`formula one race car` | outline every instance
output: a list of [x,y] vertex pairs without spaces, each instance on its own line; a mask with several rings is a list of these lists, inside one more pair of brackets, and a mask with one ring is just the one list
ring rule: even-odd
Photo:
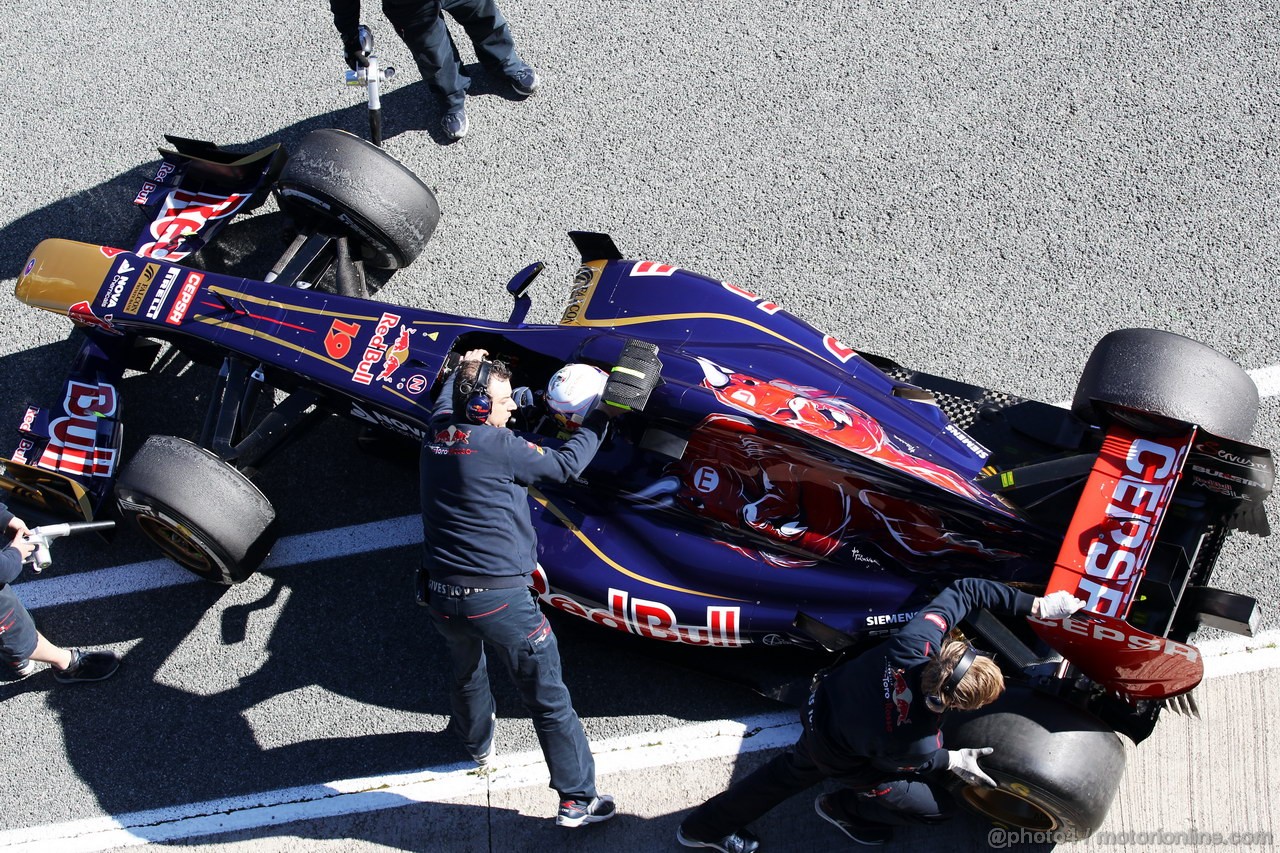
[[[362,266],[397,269],[417,257],[439,220],[434,195],[414,174],[379,149],[345,133],[323,129],[308,136],[289,157],[277,146],[246,156],[182,139],[133,201],[153,215],[132,251],[55,239],[37,245],[17,283],[20,301],[70,316],[86,337],[58,405],[28,408],[0,483],[15,496],[84,520],[119,512],[180,564],[216,583],[240,582],[260,565],[275,539],[275,509],[249,478],[287,435],[318,414],[338,413],[416,440],[424,436],[435,390],[458,353],[479,347],[512,364],[517,380],[537,388],[568,362],[611,369],[640,348],[650,379],[579,482],[529,492],[539,543],[538,591],[547,605],[611,629],[658,641],[724,648],[761,644],[856,649],[887,635],[956,576],[995,578],[1037,593],[1065,588],[1087,601],[1087,612],[1065,621],[1002,620],[984,611],[963,627],[973,641],[996,655],[1012,686],[996,705],[951,724],[948,744],[997,747],[987,765],[1001,787],[964,789],[969,804],[1007,824],[1088,835],[1105,816],[1124,765],[1119,731],[1136,741],[1149,734],[1163,706],[1198,683],[1203,665],[1188,638],[1202,622],[1247,633],[1256,619],[1253,599],[1209,586],[1215,562],[1229,532],[1269,533],[1263,507],[1274,477],[1271,453],[1250,443],[1258,392],[1244,370],[1202,344],[1159,330],[1127,329],[1107,334],[1090,357],[1069,410],[934,376],[853,349],[743,287],[649,260],[628,260],[603,233],[571,233],[582,260],[559,325],[527,325],[528,289],[542,265],[526,267],[508,285],[516,305],[504,323],[369,300]],[[160,341],[221,369],[204,428],[194,440],[154,434],[122,465],[117,383],[127,368],[146,369]],[[182,265],[232,216],[252,209],[273,192],[300,229],[291,247],[260,281]],[[554,446],[562,425],[534,407],[521,428]]]

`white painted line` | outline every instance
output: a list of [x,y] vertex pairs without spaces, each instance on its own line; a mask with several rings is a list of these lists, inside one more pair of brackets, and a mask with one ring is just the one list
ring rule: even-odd
[[1228,637],[1204,642],[1198,646],[1204,657],[1205,677],[1212,678],[1229,675],[1280,668],[1280,630],[1264,631],[1253,637]]
[[[430,802],[446,802],[494,791],[546,785],[547,771],[540,750],[496,757],[491,770],[483,772],[466,763],[389,776],[344,780],[161,809],[0,832],[0,849],[9,853],[33,853],[55,849],[62,853],[87,853],[120,847],[173,842],[216,834]],[[801,730],[794,711],[752,717],[742,721],[720,721],[592,743],[598,774],[604,775],[780,747],[793,743]]]
[[1260,396],[1265,397],[1280,395],[1280,365],[1274,365],[1247,371],[1258,387]]
[[[199,578],[165,558],[60,576],[53,575],[14,584],[28,610],[200,582]],[[415,514],[382,521],[281,538],[262,568],[279,568],[422,543],[421,518]],[[56,563],[50,572],[57,573]]]
[[[469,762],[400,774],[342,780],[179,806],[0,832],[0,852],[25,853],[55,849],[62,853],[91,853],[119,847],[175,842],[230,832],[426,803],[449,802],[495,791],[545,785],[547,776],[540,750],[497,757],[491,771],[477,771]],[[600,776],[729,756],[790,745],[801,732],[795,711],[784,711],[735,721],[717,721],[594,742],[592,746]],[[1204,643],[1206,678],[1280,667],[1280,630],[1249,638],[1229,638]]]

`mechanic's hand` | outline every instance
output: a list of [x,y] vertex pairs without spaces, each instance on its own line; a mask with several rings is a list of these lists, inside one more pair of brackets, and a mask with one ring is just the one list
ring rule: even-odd
[[26,523],[22,519],[15,516],[10,521],[7,526],[7,530],[14,539],[20,539],[29,535],[31,531]]
[[344,58],[350,70],[354,71],[359,67],[368,67],[369,63],[369,54],[362,49],[358,37],[354,38],[343,37]]
[[462,356],[461,362],[482,361],[488,356],[488,351],[484,349],[474,349],[469,351]]
[[23,562],[27,562],[36,548],[36,543],[29,539],[24,534],[16,537],[10,545],[20,553]]
[[1033,615],[1045,620],[1056,620],[1066,618],[1085,606],[1085,602],[1064,590],[1060,590],[1046,596],[1037,598],[1033,605]]
[[537,406],[537,399],[533,391],[527,386],[520,386],[513,389],[512,394],[512,398],[519,410],[525,410]]
[[948,765],[947,769],[967,784],[993,788],[997,787],[996,781],[986,774],[978,763],[978,758],[990,754],[994,751],[991,747],[948,750]]

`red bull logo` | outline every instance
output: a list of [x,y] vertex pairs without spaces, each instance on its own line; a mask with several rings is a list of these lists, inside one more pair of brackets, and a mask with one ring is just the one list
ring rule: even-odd
[[376,378],[380,381],[391,378],[399,367],[407,360],[409,352],[410,331],[408,327],[402,327],[395,342],[387,350],[382,363],[382,367]]
[[[371,369],[381,360],[388,349],[386,338],[400,322],[400,316],[389,312],[383,312],[360,360],[353,374],[353,381],[369,386],[375,377]],[[405,339],[404,350],[407,355],[408,344],[407,339],[408,330],[402,330],[402,335]],[[401,342],[397,338],[396,347]]]
[[609,588],[607,594],[608,608],[590,608],[566,595],[551,591],[544,569],[539,565],[532,576],[532,585],[543,601],[562,611],[605,627],[651,639],[700,646],[723,647],[739,647],[750,642],[739,634],[741,611],[739,606],[707,605],[705,625],[681,624],[672,608],[663,603],[634,597],[624,590]]
[[906,722],[910,722],[909,717],[910,706],[913,698],[913,693],[908,686],[901,671],[895,671],[893,676],[894,680],[894,689],[893,702],[898,714],[896,724],[901,725]]
[[108,322],[95,314],[87,301],[81,301],[69,307],[68,316],[74,322],[83,326],[95,328],[112,335],[119,335],[123,334]]
[[118,396],[114,387],[108,383],[88,384],[70,381],[67,385],[62,407],[67,416],[52,420],[49,424],[49,440],[38,463],[42,467],[72,475],[108,477],[113,475],[116,462],[116,450],[109,446],[100,446],[98,442],[98,428],[100,419],[113,417],[117,410]]
[[884,727],[886,732],[892,732],[895,727],[911,722],[909,715],[913,694],[905,679],[903,671],[886,662],[882,681],[884,704]]
[[433,443],[439,444],[443,444],[451,446],[455,444],[466,444],[469,440],[469,436],[468,432],[452,425],[447,428],[436,433],[433,439]]

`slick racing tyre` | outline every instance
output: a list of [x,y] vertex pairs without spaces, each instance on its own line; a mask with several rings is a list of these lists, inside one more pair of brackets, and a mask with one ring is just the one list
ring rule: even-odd
[[1221,437],[1247,443],[1253,430],[1259,406],[1258,389],[1246,372],[1224,355],[1197,341],[1166,331],[1151,329],[1120,329],[1105,336],[1096,346],[1085,366],[1072,405],[1072,411],[1087,422],[1099,423],[1092,401],[1107,402],[1196,424]]
[[441,214],[433,192],[419,177],[380,148],[349,133],[328,128],[311,132],[292,153],[277,182],[281,206],[293,217],[305,223],[313,223],[323,232],[351,236],[360,247],[362,259],[373,267],[394,270],[407,266],[420,254],[436,228]]
[[119,476],[115,490],[119,510],[169,557],[205,580],[220,584],[237,584],[252,575],[266,557],[275,541],[275,512],[270,502],[242,473],[213,454],[188,441],[171,436],[157,435],[150,437]]
[[999,824],[1041,832],[1061,832],[1065,838],[1083,839],[1100,827],[1118,787],[1126,763],[1121,737],[1095,717],[1055,698],[1021,687],[1010,687],[998,701],[977,712],[951,714],[945,726],[945,744],[948,749],[992,747],[994,751],[979,762],[999,787],[963,786],[957,797],[969,807]]

